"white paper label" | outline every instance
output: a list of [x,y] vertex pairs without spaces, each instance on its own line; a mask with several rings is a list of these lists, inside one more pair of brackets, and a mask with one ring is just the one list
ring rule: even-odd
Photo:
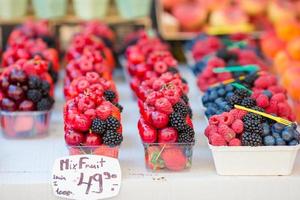
[[121,169],[118,160],[110,157],[94,155],[78,155],[74,156],[69,156],[60,158],[55,161],[53,169],[52,178],[52,183],[53,191],[56,196],[69,199],[92,200],[102,199],[112,197],[118,195],[120,189],[121,181]]

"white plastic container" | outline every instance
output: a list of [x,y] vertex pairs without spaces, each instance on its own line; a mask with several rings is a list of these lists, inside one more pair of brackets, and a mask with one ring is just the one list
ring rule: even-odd
[[104,18],[107,12],[108,7],[109,3],[109,0],[75,0],[73,1],[75,14],[79,17],[86,20],[95,19],[100,19]]
[[238,147],[220,146],[215,146],[209,145],[212,152],[213,157],[216,170],[219,175],[290,175],[293,169],[295,161],[300,145],[294,146],[266,146],[254,147],[242,146]]

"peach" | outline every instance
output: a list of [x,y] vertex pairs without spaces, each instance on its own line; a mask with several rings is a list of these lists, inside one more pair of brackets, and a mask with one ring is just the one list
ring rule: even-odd
[[197,3],[192,2],[190,3],[181,4],[177,6],[172,10],[172,14],[176,17],[180,24],[182,28],[183,29],[187,31],[199,31],[207,16],[207,12],[204,5]]
[[218,26],[235,25],[244,24],[248,22],[249,20],[247,15],[237,6],[230,6],[228,7],[216,10],[211,13],[210,19],[209,21],[210,25],[214,26]]
[[291,67],[285,71],[285,72],[282,77],[282,82],[283,86],[287,89],[288,93],[292,98],[293,100],[300,101],[300,86],[299,82],[300,78],[300,66],[296,67]]
[[241,7],[247,14],[252,15],[258,15],[263,13],[266,9],[268,4],[268,0],[238,0],[239,4]]
[[281,21],[290,20],[295,18],[297,14],[297,10],[293,3],[291,1],[287,0],[273,0],[272,2],[271,0],[267,9],[269,19],[273,22],[275,23]]
[[300,24],[298,21],[294,20],[286,20],[284,21],[283,21],[275,23],[275,27],[276,33],[279,38],[284,41],[289,41],[295,38],[300,36]]
[[292,59],[299,60],[300,60],[300,37],[299,37],[297,38],[296,38],[290,41],[287,45],[287,51]]
[[261,39],[261,47],[263,52],[266,56],[270,58],[274,58],[278,52],[284,49],[285,47],[285,42],[284,42],[278,38],[274,32],[269,32],[265,34],[264,34]]

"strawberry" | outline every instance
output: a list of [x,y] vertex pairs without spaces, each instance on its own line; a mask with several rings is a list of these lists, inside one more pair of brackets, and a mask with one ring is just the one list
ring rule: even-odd
[[170,147],[172,148],[167,148],[163,151],[161,155],[163,160],[164,160],[165,164],[166,167],[171,170],[178,171],[182,170],[186,167],[187,163],[187,159],[182,150],[182,149],[175,147]]
[[164,162],[161,156],[159,156],[161,149],[159,147],[155,146],[148,146],[146,152],[145,156],[145,160],[147,167],[153,170],[162,169],[165,167],[164,164]]
[[178,137],[178,133],[176,129],[172,127],[168,127],[163,129],[162,129],[158,131],[158,142],[161,143],[175,143],[177,141]]

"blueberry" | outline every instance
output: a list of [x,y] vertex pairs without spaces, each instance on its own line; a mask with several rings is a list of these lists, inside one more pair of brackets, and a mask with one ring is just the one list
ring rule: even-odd
[[265,95],[269,98],[273,97],[272,96],[272,92],[268,90],[264,90],[263,93]]
[[300,141],[300,134],[295,128],[293,131],[294,138],[299,141]]
[[202,102],[205,103],[209,101],[209,95],[206,93],[202,98]]
[[269,146],[275,145],[275,141],[276,142],[274,137],[270,135],[266,136],[263,138],[263,141],[264,145]]
[[232,96],[233,95],[235,94],[233,92],[229,92],[226,94],[226,98],[228,98]]
[[223,102],[224,102],[224,99],[220,97],[216,99],[215,102],[218,106],[219,105]]
[[230,92],[233,91],[233,86],[230,84],[226,85],[225,88],[226,92]]
[[287,142],[291,141],[294,137],[293,136],[293,130],[285,129],[284,129],[281,134],[282,139]]
[[228,105],[227,102],[223,101],[224,102],[220,103],[220,107],[223,108]]
[[276,123],[274,124],[273,124],[272,128],[272,132],[276,132],[280,133],[285,127],[286,126],[280,123]]
[[288,145],[293,146],[298,145],[300,143],[298,141],[294,139],[295,140],[290,141],[288,144]]
[[211,91],[210,95],[209,96],[210,101],[213,101],[218,98],[218,95],[216,91]]
[[274,132],[272,132],[272,136],[275,138],[281,138],[281,137],[280,133]]
[[227,104],[228,105],[224,106],[224,110],[227,111],[227,112],[231,110],[231,107]]
[[268,123],[263,123],[263,136],[266,136],[270,134],[270,127]]
[[286,145],[286,142],[281,138],[275,138],[276,144],[278,146],[282,146]]
[[224,96],[226,92],[223,88],[221,88],[217,90],[218,95],[220,96]]

